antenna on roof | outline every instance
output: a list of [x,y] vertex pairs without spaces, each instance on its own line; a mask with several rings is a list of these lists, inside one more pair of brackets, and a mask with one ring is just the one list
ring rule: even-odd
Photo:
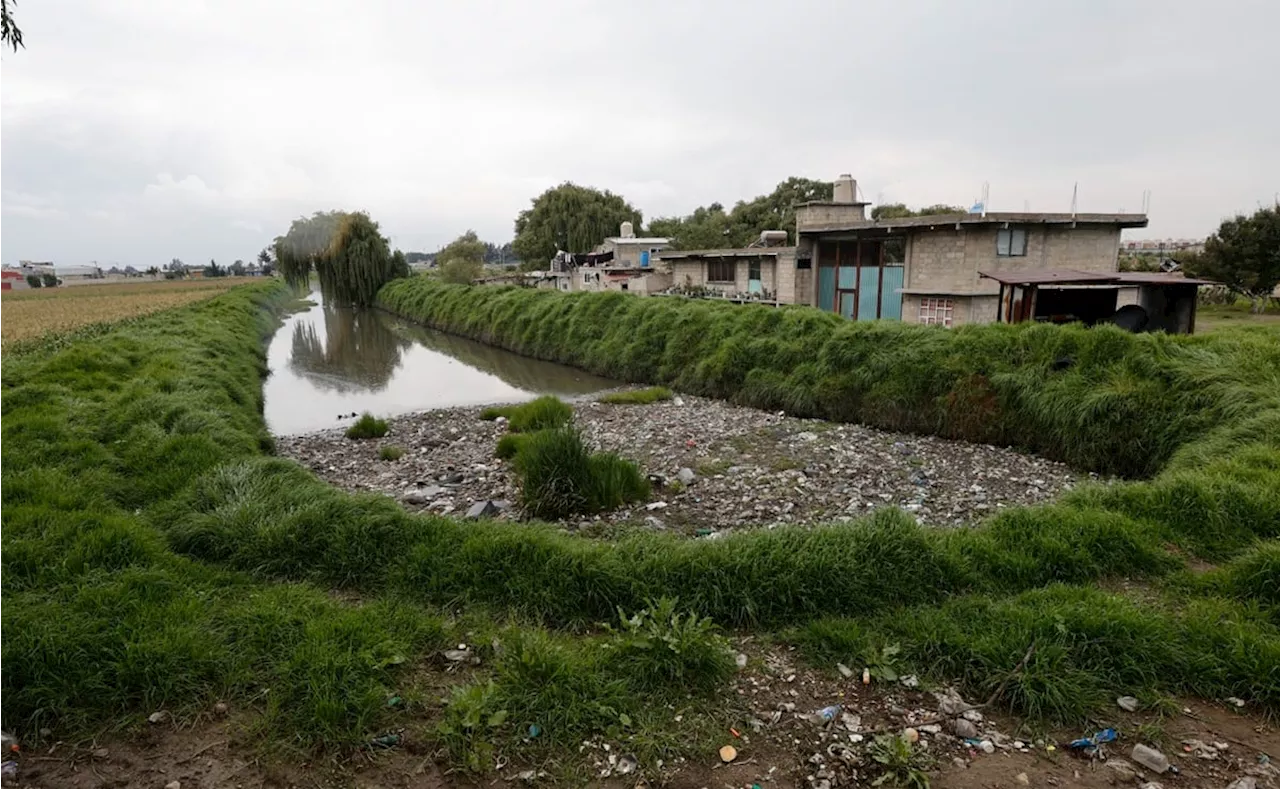
[[1148,189],[1143,191],[1142,208],[1142,213],[1145,214],[1149,213],[1151,194],[1151,190]]
[[986,218],[989,202],[989,182],[984,182],[983,186],[982,203],[982,210],[981,215]]
[[1071,203],[1071,208],[1070,212],[1073,218],[1076,216],[1077,212],[1078,190],[1078,181],[1073,186],[1073,195]]

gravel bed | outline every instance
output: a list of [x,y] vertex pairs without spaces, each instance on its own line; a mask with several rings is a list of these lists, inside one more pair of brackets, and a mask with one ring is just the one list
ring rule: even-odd
[[[739,527],[827,523],[848,520],[886,506],[898,506],[929,526],[957,526],[975,522],[1004,507],[1044,502],[1092,477],[1055,462],[1005,448],[883,431],[857,425],[800,419],[691,396],[647,405],[609,405],[590,400],[575,402],[575,421],[592,449],[613,451],[638,463],[643,471],[659,479],[648,502],[566,524],[575,528],[633,524],[706,536]],[[494,458],[493,449],[505,426],[480,419],[481,406],[430,411],[393,418],[389,435],[377,440],[351,441],[339,429],[277,439],[278,453],[303,463],[328,482],[350,491],[379,491],[398,497],[408,508],[461,516],[477,501],[501,501],[498,518],[520,519],[518,488],[509,463]],[[407,450],[398,461],[379,460],[379,448],[391,444]]]

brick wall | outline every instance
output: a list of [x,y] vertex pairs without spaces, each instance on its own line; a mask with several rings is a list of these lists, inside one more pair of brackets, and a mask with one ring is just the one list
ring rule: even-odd
[[798,232],[804,232],[808,227],[860,221],[865,221],[865,206],[853,204],[827,204],[821,205],[798,206],[796,210]]

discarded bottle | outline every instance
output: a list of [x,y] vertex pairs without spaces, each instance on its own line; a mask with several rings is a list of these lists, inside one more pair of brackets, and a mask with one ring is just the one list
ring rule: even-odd
[[838,717],[841,711],[841,705],[832,705],[822,709],[817,713],[822,722],[829,722]]
[[391,748],[396,746],[400,743],[401,739],[400,735],[395,733],[388,733],[372,739],[370,743],[373,746],[383,748]]
[[1130,756],[1136,762],[1156,773],[1161,774],[1169,770],[1170,763],[1167,757],[1159,751],[1140,743],[1135,745]]
[[862,675],[862,684],[866,685],[870,685],[871,677],[869,668],[864,668]]

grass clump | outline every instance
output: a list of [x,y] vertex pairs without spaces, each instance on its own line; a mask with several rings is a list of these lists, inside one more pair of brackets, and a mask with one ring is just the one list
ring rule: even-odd
[[345,432],[347,439],[358,440],[380,438],[387,434],[389,427],[387,420],[377,418],[368,412],[364,412]]
[[671,400],[674,396],[671,390],[662,386],[655,386],[642,389],[610,393],[600,397],[599,402],[608,404],[621,405],[646,405],[661,401]]
[[514,432],[528,432],[558,428],[569,424],[572,420],[573,412],[571,406],[555,397],[548,395],[523,404],[488,407],[481,412],[481,420],[492,421],[504,416],[508,421],[508,429]]
[[379,459],[386,461],[393,461],[398,460],[403,457],[406,452],[404,448],[397,445],[386,445],[379,448]]
[[[687,706],[690,700],[709,699],[735,669],[727,642],[707,620],[680,610],[674,600],[663,600],[630,616],[619,612],[621,623],[600,637],[572,640],[536,631],[512,631],[503,638],[490,680],[455,689],[437,733],[454,758],[478,773],[490,768],[493,753],[576,745],[585,736],[601,734],[611,739],[626,739],[641,747],[675,746],[677,734],[670,731],[669,703]],[[537,740],[526,738],[531,724],[542,730]]]
[[577,431],[572,426],[526,433],[516,447],[516,468],[520,479],[522,502],[526,513],[535,518],[554,520],[577,514],[605,511],[649,496],[649,484],[635,464],[611,454],[590,454]]
[[501,459],[508,460],[516,457],[519,452],[521,447],[527,442],[528,434],[512,433],[506,433],[500,437],[495,449],[495,457]]

